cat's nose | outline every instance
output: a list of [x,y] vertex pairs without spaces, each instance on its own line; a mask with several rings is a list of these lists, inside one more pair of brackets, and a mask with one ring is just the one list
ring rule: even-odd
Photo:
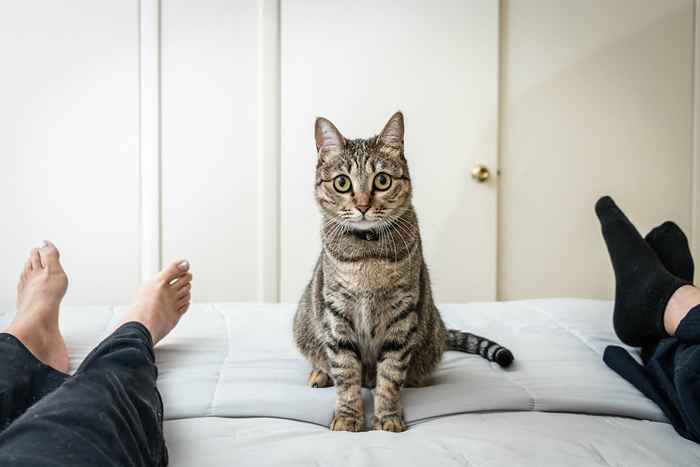
[[370,206],[370,194],[365,192],[357,193],[355,200],[355,205],[358,210],[363,214],[364,214],[369,210]]

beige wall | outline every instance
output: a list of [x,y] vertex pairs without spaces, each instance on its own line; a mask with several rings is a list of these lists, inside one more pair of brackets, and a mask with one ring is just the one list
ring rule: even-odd
[[666,219],[673,219],[687,231],[691,223],[692,126],[693,1],[619,0],[613,1],[507,0],[502,3],[500,200],[499,221],[499,298],[506,299],[552,296],[611,297],[614,290],[612,274],[592,205],[601,194],[611,194],[643,232]]

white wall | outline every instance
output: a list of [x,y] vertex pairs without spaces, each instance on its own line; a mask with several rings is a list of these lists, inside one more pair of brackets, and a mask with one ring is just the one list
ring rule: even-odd
[[139,279],[139,210],[138,105],[139,78],[138,1],[102,1],[76,0],[69,2],[28,1],[4,3],[0,15],[0,56],[2,60],[0,83],[0,208],[4,220],[0,235],[0,303],[13,303],[17,278],[30,250],[43,239],[53,240],[62,250],[66,267],[70,271],[71,285],[65,301],[72,303],[127,303]]
[[[496,277],[502,298],[560,295],[607,297],[612,293],[611,272],[591,207],[599,193],[613,193],[643,230],[670,217],[689,229],[691,222],[692,129],[694,1],[514,0],[437,4],[417,0],[395,17],[397,43],[363,52],[375,40],[388,41],[378,16],[394,12],[389,3],[356,2],[352,21],[340,21],[345,37],[335,37],[327,24],[305,24],[305,9],[332,15],[333,2],[302,3],[273,0],[133,1],[121,0],[56,2],[34,0],[4,4],[0,11],[0,55],[4,60],[0,85],[0,206],[6,221],[0,233],[0,302],[12,302],[17,276],[30,247],[47,237],[59,244],[72,280],[68,303],[127,303],[142,274],[173,257],[189,257],[197,274],[193,295],[196,301],[244,300],[295,301],[318,251],[317,220],[310,183],[313,163],[312,119],[319,112],[335,119],[351,137],[375,132],[393,110],[406,110],[411,157],[426,153],[432,138],[441,138],[436,114],[449,108],[453,133],[465,138],[444,143],[442,173],[432,173],[435,158],[419,156],[412,163],[429,264],[446,299],[494,298]],[[358,61],[363,81],[348,75],[339,80],[343,94],[331,95],[332,83],[314,89],[307,81],[321,75],[335,79],[323,60]],[[498,136],[502,177],[476,189],[467,172],[475,162],[487,162],[495,174]],[[339,56],[315,57],[316,40],[339,51]],[[430,189],[442,180],[454,191],[443,201]],[[498,58],[497,5],[501,4],[501,54]],[[431,22],[447,11],[444,29]],[[382,50],[400,51],[382,63]],[[443,45],[429,51],[428,41]],[[294,215],[308,209],[309,217]]]
[[193,284],[193,301],[257,300],[258,292],[258,244],[260,233],[257,220],[259,191],[257,130],[258,122],[258,73],[257,54],[258,32],[258,6],[255,0],[240,1],[210,0],[193,2],[189,0],[169,1],[162,4],[162,256],[164,261],[179,257],[188,257],[198,278]]
[[313,136],[313,122],[318,115],[331,119],[347,138],[366,138],[378,133],[395,110],[403,110],[406,124],[405,151],[411,173],[414,203],[420,223],[424,254],[430,269],[434,293],[438,300],[454,302],[496,299],[496,215],[497,191],[495,183],[477,184],[468,173],[477,162],[495,168],[497,156],[498,70],[498,3],[490,0],[444,0],[437,9],[433,3],[420,0],[404,1],[400,10],[393,3],[358,0],[339,11],[338,3],[319,0],[301,2],[285,0],[282,4],[282,50],[281,213],[280,278],[282,301],[297,302],[309,280],[321,249],[320,218],[313,193],[317,157]]

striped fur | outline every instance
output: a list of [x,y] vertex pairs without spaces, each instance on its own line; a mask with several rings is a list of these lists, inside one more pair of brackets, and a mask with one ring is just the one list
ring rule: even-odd
[[470,333],[462,331],[449,329],[447,332],[447,349],[465,352],[479,355],[488,360],[493,361],[504,367],[509,366],[513,360],[513,355],[508,349],[489,339]]
[[[316,199],[322,214],[322,249],[311,279],[300,301],[294,320],[294,335],[297,346],[313,367],[307,383],[314,387],[336,386],[336,408],[330,429],[342,431],[360,431],[364,426],[364,412],[361,395],[361,386],[375,387],[375,411],[372,424],[374,429],[398,432],[405,430],[400,397],[401,387],[424,385],[440,361],[444,350],[458,350],[481,355],[504,366],[512,362],[512,353],[495,343],[472,334],[446,329],[433,300],[428,270],[423,259],[418,222],[411,200],[412,188],[407,164],[403,151],[403,115],[396,113],[377,137],[347,141],[327,119],[317,119],[316,140],[319,158],[316,173]],[[336,188],[336,177],[341,175],[349,178],[353,188],[343,193]],[[379,173],[391,177],[390,187],[378,190],[375,180]],[[363,215],[360,208],[368,208]]]

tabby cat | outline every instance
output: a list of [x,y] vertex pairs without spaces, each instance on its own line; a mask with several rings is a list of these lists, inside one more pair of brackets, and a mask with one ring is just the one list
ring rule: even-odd
[[428,271],[423,258],[417,218],[411,202],[412,187],[404,151],[404,120],[401,112],[396,112],[379,135],[366,139],[347,140],[330,121],[319,117],[316,121],[315,136],[318,155],[315,195],[322,214],[322,250],[311,279],[302,297],[294,318],[294,335],[297,346],[313,367],[307,383],[313,387],[336,386],[337,393],[335,413],[330,429],[336,431],[360,431],[365,427],[361,386],[375,387],[375,410],[372,429],[399,432],[406,430],[400,398],[401,386],[422,386],[440,361],[444,350],[458,350],[479,355],[506,368],[514,358],[509,350],[485,338],[457,330],[447,330],[433,301]]

